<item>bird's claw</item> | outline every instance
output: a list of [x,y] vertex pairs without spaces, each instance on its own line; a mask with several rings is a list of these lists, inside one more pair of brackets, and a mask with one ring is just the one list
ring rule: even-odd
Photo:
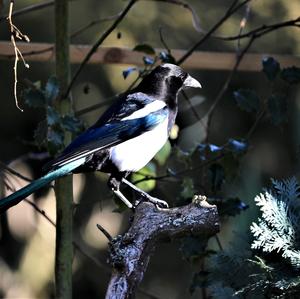
[[167,202],[151,196],[142,196],[142,199],[136,201],[134,205],[134,209],[135,208],[142,202],[146,202],[145,201],[149,202],[153,204],[159,209],[164,209],[169,208],[168,204]]
[[168,208],[169,208],[168,203],[165,201],[161,200],[157,198],[151,197],[149,200],[149,202],[153,203],[157,208],[163,208],[161,209]]

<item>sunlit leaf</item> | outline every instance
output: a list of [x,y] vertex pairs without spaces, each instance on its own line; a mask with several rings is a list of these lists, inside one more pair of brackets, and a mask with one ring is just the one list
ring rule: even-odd
[[210,151],[213,152],[218,152],[222,150],[224,148],[213,144],[209,144],[207,145]]
[[132,72],[137,71],[137,68],[135,67],[128,67],[127,69],[123,70],[122,75],[123,73],[123,78],[126,79]]
[[154,59],[148,56],[144,56],[143,59],[145,65],[150,65],[154,64]]
[[276,78],[280,71],[280,64],[272,57],[265,57],[264,59],[263,57],[262,63],[263,67],[263,71],[266,75],[269,80],[272,81]]
[[248,144],[246,142],[240,141],[233,139],[229,139],[228,144],[231,151],[237,153],[245,151],[248,147]]
[[251,90],[241,89],[239,90],[234,92],[234,97],[239,107],[243,110],[249,112],[257,112],[259,109],[260,100],[256,93],[253,91]]

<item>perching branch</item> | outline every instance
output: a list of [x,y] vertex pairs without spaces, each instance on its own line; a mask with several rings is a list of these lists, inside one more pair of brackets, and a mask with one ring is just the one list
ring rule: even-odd
[[194,234],[215,235],[219,230],[218,215],[216,206],[212,206],[207,203],[205,196],[195,196],[195,200],[191,204],[181,207],[160,210],[150,203],[145,202],[140,204],[136,209],[133,221],[127,233],[114,239],[110,244],[111,250],[111,263],[113,267],[113,271],[106,295],[106,299],[118,298],[119,299],[132,298],[138,285],[141,281],[148,265],[151,253],[155,250],[156,245],[162,240]]

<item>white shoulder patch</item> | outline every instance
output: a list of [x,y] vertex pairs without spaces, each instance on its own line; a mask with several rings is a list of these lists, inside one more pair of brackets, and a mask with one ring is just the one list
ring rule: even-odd
[[166,103],[160,100],[156,100],[152,102],[143,107],[143,108],[138,110],[134,112],[130,115],[122,119],[122,121],[127,120],[141,118],[151,113],[159,110],[165,107],[166,105]]

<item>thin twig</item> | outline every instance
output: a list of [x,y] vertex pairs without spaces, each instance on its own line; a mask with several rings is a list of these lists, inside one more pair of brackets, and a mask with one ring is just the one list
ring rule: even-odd
[[239,4],[237,5],[235,4],[239,1],[235,0],[233,2],[222,18],[207,32],[204,36],[187,51],[181,58],[177,60],[177,64],[179,65],[183,63],[192,53],[210,37],[226,20],[233,14],[243,6],[251,0],[245,0]]
[[[241,62],[244,56],[247,52],[256,38],[252,37],[241,53],[237,55],[237,58],[234,66],[232,70],[223,85],[209,109],[206,114],[208,116],[207,127],[208,128],[210,128],[210,124],[212,119],[212,116],[214,112],[216,107],[222,98],[227,89]],[[207,133],[206,142],[209,138],[209,131],[208,129]]]
[[120,15],[120,13],[114,15],[99,19],[91,21],[91,22],[86,25],[83,26],[71,34],[70,38],[74,38],[81,34],[92,27],[99,24],[117,19]]
[[[30,12],[43,9],[54,5],[54,1],[52,0],[50,1],[46,1],[41,3],[30,5],[24,8],[17,10],[14,11],[11,16],[14,17],[20,16],[21,15],[26,14]],[[0,17],[0,23],[8,18],[8,15]]]
[[34,210],[35,210],[41,215],[54,227],[56,227],[56,225],[54,221],[47,215],[45,211],[39,208],[36,204],[31,201],[27,199],[24,199],[25,203],[26,202],[34,208]]
[[264,108],[258,115],[253,124],[250,128],[245,137],[245,139],[246,141],[250,139],[258,125],[261,120],[262,120],[266,113],[266,111]]
[[[243,31],[244,30],[248,20],[250,13],[250,4],[247,4],[246,7],[244,15],[240,23],[239,31],[239,35],[241,35]],[[237,41],[237,50],[240,51],[241,45],[241,41],[240,37]]]
[[[100,268],[105,270],[105,272],[109,274],[111,272],[109,267],[97,259],[86,253],[82,248],[77,242],[73,240],[73,244],[74,248],[78,251],[83,255],[89,259]],[[48,221],[54,228],[56,227],[56,223],[48,216],[46,212],[38,207],[38,205],[31,201],[27,199],[24,200],[24,201],[29,204],[32,208]]]
[[215,237],[216,240],[220,251],[223,251],[223,247],[220,240],[218,236],[218,234],[216,234]]
[[167,51],[170,56],[171,54],[171,50],[167,44],[163,36],[162,27],[159,27],[159,32],[160,40],[162,44]]
[[260,37],[275,30],[286,27],[295,27],[299,28],[300,26],[300,17],[297,17],[297,18],[290,20],[272,24],[268,25],[263,25],[245,33],[233,36],[212,36],[215,38],[220,39],[226,41],[232,41],[245,38],[250,38],[253,36]]
[[32,179],[29,178],[25,176],[8,166],[4,163],[1,160],[0,162],[0,166],[1,168],[15,176],[28,182],[32,182]]
[[204,32],[203,31],[200,25],[200,21],[198,16],[194,8],[189,4],[183,1],[177,0],[149,0],[147,1],[160,2],[167,3],[177,5],[182,7],[186,9],[191,13],[192,17],[193,25],[196,31],[200,32]]
[[92,47],[88,53],[83,60],[72,79],[67,89],[65,97],[67,97],[71,90],[80,73],[91,57],[96,51],[98,48],[103,42],[117,26],[124,18],[127,14],[131,8],[136,2],[138,0],[130,0],[130,1],[125,8],[120,14],[119,16],[114,22],[100,37]]
[[133,184],[137,184],[145,181],[152,180],[163,180],[167,178],[175,178],[177,177],[185,174],[192,171],[199,170],[209,165],[210,164],[220,160],[221,159],[225,157],[227,153],[223,153],[225,152],[222,153],[211,159],[201,163],[201,164],[193,166],[194,167],[188,167],[181,170],[175,172],[171,174],[172,173],[167,173],[163,175],[159,176],[145,176],[145,177],[140,179],[133,182]]
[[99,224],[96,224],[97,227],[103,234],[108,240],[110,243],[113,239],[113,238],[105,228]]
[[191,103],[190,99],[185,92],[186,91],[182,91],[182,94],[184,98],[187,102],[189,104],[190,108],[192,111],[197,120],[198,120],[204,129],[206,130],[207,128],[206,124],[203,122],[202,118],[198,113],[196,109],[192,103]]
[[13,24],[12,17],[14,5],[14,1],[12,0],[10,2],[9,9],[9,13],[7,18],[10,28],[11,37],[11,41],[13,46],[15,55],[14,66],[14,92],[15,104],[18,109],[22,112],[23,112],[18,103],[17,92],[17,81],[18,83],[17,75],[17,71],[18,61],[21,59],[23,63],[26,68],[29,68],[29,64],[26,63],[22,54],[16,44],[16,39],[22,40],[23,41],[30,42],[30,40],[28,36],[24,34]]

